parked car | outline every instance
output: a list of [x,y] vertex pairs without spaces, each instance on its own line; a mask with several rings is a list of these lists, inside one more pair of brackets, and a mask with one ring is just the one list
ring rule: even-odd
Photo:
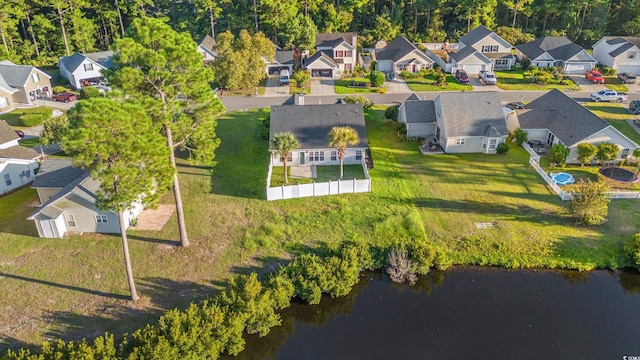
[[614,102],[614,101],[619,103],[628,99],[628,94],[621,92],[617,92],[614,90],[602,90],[598,92],[591,93],[590,98],[591,100],[596,102],[605,101]]
[[511,102],[506,105],[506,106],[511,109],[513,110],[520,109],[524,109],[525,107],[525,105],[521,102]]
[[23,131],[19,130],[14,130],[17,136],[19,136],[21,139],[24,138],[25,134]]
[[53,97],[53,101],[62,101],[66,103],[66,102],[73,101],[77,99],[76,95],[70,92],[61,92],[63,93],[53,94],[52,99]]
[[604,78],[602,74],[596,69],[592,69],[594,70],[587,70],[585,73],[585,78],[591,82],[595,84],[603,84],[604,82]]
[[640,115],[640,100],[634,100],[630,102],[629,107],[630,112],[636,115]]
[[485,85],[496,85],[497,83],[497,79],[494,73],[489,71],[483,70],[479,72],[479,78],[481,82]]
[[619,73],[618,75],[617,73],[617,78],[624,84],[634,84],[636,81],[636,75],[629,73]]
[[455,77],[458,82],[466,84],[469,82],[469,78],[467,72],[461,69],[457,69],[455,73]]

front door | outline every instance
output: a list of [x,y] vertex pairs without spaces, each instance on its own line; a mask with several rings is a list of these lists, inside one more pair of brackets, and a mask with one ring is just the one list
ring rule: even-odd
[[300,166],[304,166],[305,164],[305,152],[300,152],[299,155],[299,164]]
[[553,134],[551,133],[550,132],[548,136],[547,143],[548,147],[551,147],[553,144],[555,138]]

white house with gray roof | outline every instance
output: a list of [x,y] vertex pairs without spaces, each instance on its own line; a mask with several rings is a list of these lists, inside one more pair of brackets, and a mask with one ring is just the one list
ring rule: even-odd
[[618,73],[628,73],[640,75],[640,37],[616,36],[605,36],[593,45],[593,57],[599,62],[611,68],[616,69]]
[[357,44],[357,34],[353,32],[347,33],[318,33],[316,36],[316,53],[304,61],[303,67],[309,70],[311,77],[337,77],[341,74],[353,70],[358,63]]
[[564,36],[547,36],[527,43],[521,44],[516,46],[516,56],[520,59],[527,58],[531,61],[531,65],[542,67],[556,66],[563,74],[584,74],[586,71],[594,68],[597,62],[587,51]]
[[519,127],[527,132],[529,140],[536,140],[550,147],[555,144],[560,143],[569,148],[570,152],[566,162],[570,164],[578,164],[577,144],[588,143],[595,145],[605,142],[616,144],[619,149],[617,160],[623,160],[631,156],[638,147],[637,144],[589,110],[558,90],[554,89],[535,100],[525,105],[524,109],[513,111],[507,115],[508,130],[513,131]]
[[515,65],[516,59],[512,54],[512,50],[513,46],[494,32],[483,26],[479,26],[466,34],[458,40],[458,52],[448,52],[449,62],[453,63],[453,68],[465,70],[469,74],[477,74],[484,69],[488,71],[509,69]]
[[[45,159],[31,187],[36,189],[42,205],[27,218],[35,222],[39,236],[46,238],[61,238],[70,233],[94,232],[99,233],[120,233],[118,214],[113,211],[104,211],[96,207],[96,193],[101,185],[82,169],[74,167],[72,159]],[[135,203],[124,212],[125,222],[125,228],[129,227],[131,220],[137,217],[144,208],[140,203]]]
[[402,36],[398,36],[388,44],[384,44],[384,47],[375,49],[371,56],[371,59],[377,61],[376,70],[388,73],[394,72],[398,74],[403,71],[407,71],[413,73],[419,72],[423,69],[432,68],[435,60],[430,57],[423,51],[418,48]]
[[113,51],[104,51],[100,52],[82,54],[77,52],[70,56],[60,58],[58,62],[58,66],[61,76],[69,81],[72,86],[77,89],[81,89],[83,86],[94,85],[100,82],[104,81],[103,71],[113,67]]
[[35,67],[26,65],[18,65],[8,60],[0,61],[0,100],[0,111],[8,109],[17,104],[26,104],[31,105],[35,104],[38,98],[50,97],[51,93],[51,89],[50,76],[41,70]]
[[[269,137],[270,141],[274,138],[275,134],[289,132],[293,133],[300,143],[300,148],[293,151],[288,162],[289,166],[334,165],[339,165],[337,149],[329,147],[329,133],[334,126],[346,126],[354,128],[358,134],[360,142],[356,145],[348,147],[343,164],[362,164],[368,147],[362,104],[328,104],[326,105],[283,105],[271,107]],[[272,155],[272,162],[274,166],[283,166],[278,156]]]
[[214,38],[207,33],[199,44],[197,50],[203,57],[203,63],[206,64],[213,62],[217,57],[217,44]]
[[21,187],[33,181],[38,164],[37,159],[41,156],[35,150],[19,145],[19,137],[11,127],[4,121],[0,121],[0,195]]

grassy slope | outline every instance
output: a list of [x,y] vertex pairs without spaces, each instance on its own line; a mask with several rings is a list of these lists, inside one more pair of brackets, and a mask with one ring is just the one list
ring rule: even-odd
[[[34,225],[25,219],[37,198],[32,190],[24,190],[0,199],[1,219],[0,224],[0,291],[11,296],[0,296],[0,348],[37,343],[45,338],[58,337],[69,339],[95,336],[107,330],[118,334],[135,329],[156,318],[164,309],[181,308],[214,292],[229,274],[276,269],[276,263],[296,253],[343,240],[358,238],[373,242],[407,226],[406,218],[417,219],[426,237],[448,249],[456,263],[583,268],[618,266],[627,264],[620,243],[630,235],[639,231],[638,201],[622,200],[611,202],[609,223],[599,228],[577,228],[565,213],[564,206],[542,183],[535,172],[526,166],[526,155],[522,149],[512,148],[507,156],[477,155],[422,156],[414,143],[398,142],[393,128],[380,111],[367,120],[369,142],[375,166],[370,172],[373,183],[373,193],[266,202],[264,192],[268,161],[267,142],[259,137],[262,112],[250,111],[231,114],[220,119],[217,131],[222,141],[212,175],[208,170],[181,162],[181,185],[192,246],[185,249],[174,247],[177,231],[175,216],[158,232],[130,232],[130,245],[134,274],[143,300],[133,308],[125,299],[128,292],[122,261],[119,236],[99,235],[76,236],[63,239],[36,239]],[[495,222],[495,229],[477,229],[475,222]],[[172,194],[166,194],[162,202],[172,203]]]

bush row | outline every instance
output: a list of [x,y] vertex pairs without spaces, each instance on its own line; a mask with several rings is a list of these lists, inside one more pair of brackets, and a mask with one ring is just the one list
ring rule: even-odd
[[163,315],[157,324],[146,326],[125,337],[118,345],[111,334],[106,334],[94,340],[91,344],[84,340],[77,342],[68,342],[44,343],[37,353],[22,349],[17,352],[9,351],[6,359],[37,360],[60,359],[192,359],[217,358],[223,353],[235,355],[245,348],[244,333],[266,335],[271,328],[280,324],[281,319],[277,311],[289,306],[294,296],[313,304],[319,303],[322,295],[341,296],[348,294],[358,281],[363,270],[382,269],[386,264],[391,243],[396,248],[408,251],[414,261],[416,273],[426,274],[432,266],[448,267],[447,262],[439,262],[443,253],[426,241],[380,242],[385,245],[373,246],[357,242],[345,243],[333,249],[325,249],[323,256],[309,253],[301,255],[262,282],[258,280],[257,274],[238,276],[230,280],[224,292],[198,305],[192,304],[185,310],[170,310]]
[[37,107],[39,108],[26,109],[22,110],[23,114],[20,117],[21,123],[22,121],[23,126],[29,127],[39,125],[43,123],[47,119],[51,118],[53,109],[45,107]]

